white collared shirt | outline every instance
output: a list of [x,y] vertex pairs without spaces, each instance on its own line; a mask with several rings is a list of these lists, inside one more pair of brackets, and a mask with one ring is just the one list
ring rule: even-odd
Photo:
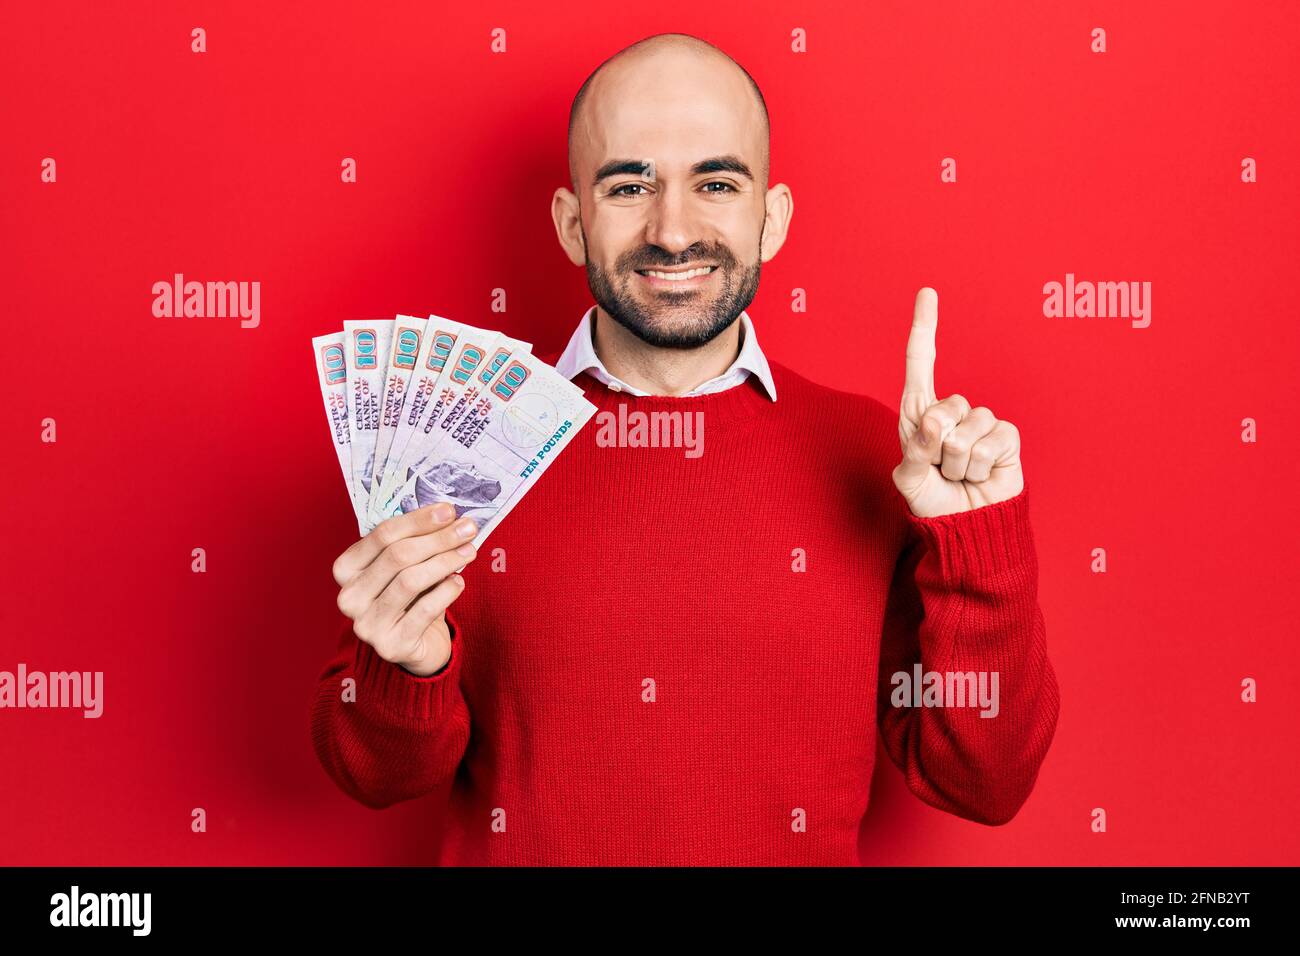
[[[686,397],[716,393],[743,383],[751,373],[756,375],[772,401],[776,401],[776,390],[768,363],[759,345],[752,321],[746,312],[742,311],[740,318],[740,352],[726,372],[697,386],[681,397]],[[585,312],[556,365],[556,370],[570,381],[579,373],[584,371],[613,391],[626,392],[635,396],[646,396],[650,394],[621,381],[609,373],[595,352],[592,340],[592,322],[597,305],[593,305]]]

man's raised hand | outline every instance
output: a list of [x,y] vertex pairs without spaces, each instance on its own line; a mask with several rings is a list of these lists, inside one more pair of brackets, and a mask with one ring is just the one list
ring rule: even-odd
[[339,586],[338,609],[353,622],[353,632],[385,660],[395,663],[417,676],[429,676],[443,667],[451,657],[451,640],[444,611],[463,591],[464,580],[457,572],[477,556],[471,541],[478,531],[472,518],[456,520],[452,505],[440,503],[386,519],[341,554],[333,564],[333,577]]
[[962,394],[954,394],[938,402],[934,384],[937,322],[937,292],[925,286],[917,294],[906,350],[905,381],[900,406],[899,433],[903,459],[892,472],[893,481],[916,517],[931,517],[968,511],[1014,497],[1024,488],[1019,431],[1011,422],[997,419],[986,406],[972,407]]

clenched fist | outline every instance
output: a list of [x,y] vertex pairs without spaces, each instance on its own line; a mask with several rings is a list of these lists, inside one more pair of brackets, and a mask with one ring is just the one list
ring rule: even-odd
[[353,622],[353,630],[357,638],[372,646],[378,655],[417,676],[428,676],[440,670],[451,658],[451,640],[444,612],[464,588],[464,579],[457,573],[477,555],[470,541],[477,533],[477,526],[470,517],[454,521],[455,513],[451,504],[439,503],[385,520],[341,554],[333,564],[333,576],[339,586],[338,609]]

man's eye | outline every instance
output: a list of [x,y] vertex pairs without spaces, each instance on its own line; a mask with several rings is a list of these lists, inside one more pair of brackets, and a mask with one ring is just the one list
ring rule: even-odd
[[[705,183],[705,191],[712,194],[737,193],[737,189],[729,183],[718,181]],[[627,183],[610,191],[610,195],[636,197],[642,193],[630,193],[623,190],[635,189],[644,190],[644,184],[638,183]],[[723,187],[717,190],[709,190],[710,186]]]

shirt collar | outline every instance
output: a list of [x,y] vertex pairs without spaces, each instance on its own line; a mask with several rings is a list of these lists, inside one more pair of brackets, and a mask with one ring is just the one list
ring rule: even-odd
[[[592,305],[584,314],[555,366],[556,370],[567,379],[571,379],[581,372],[590,372],[594,378],[606,384],[615,383],[623,390],[630,391],[631,387],[612,376],[604,366],[594,349],[592,342],[592,324],[597,305]],[[746,310],[741,312],[740,319],[741,347],[736,359],[721,378],[734,375],[738,383],[748,376],[737,374],[741,372],[756,375],[772,401],[776,401],[776,389],[768,362],[759,345],[753,323]]]

